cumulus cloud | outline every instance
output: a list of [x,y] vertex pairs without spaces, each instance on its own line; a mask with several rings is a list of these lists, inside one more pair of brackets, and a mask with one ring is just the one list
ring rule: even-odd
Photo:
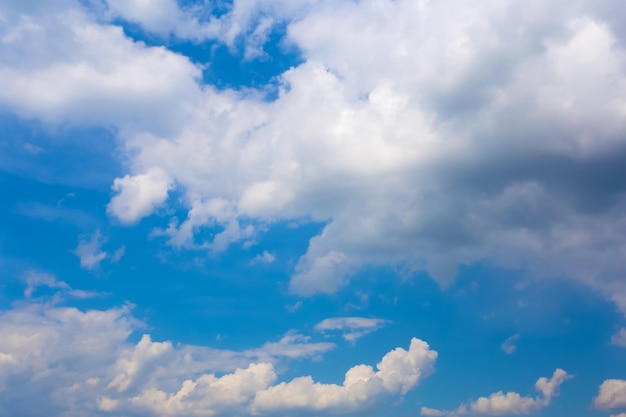
[[[620,5],[605,1],[552,2],[486,1],[479,8],[458,0],[433,2],[399,1],[235,1],[221,17],[201,19],[202,9],[184,9],[169,0],[149,3],[108,1],[110,11],[155,32],[183,35],[180,21],[190,28],[210,28],[212,35],[228,44],[248,43],[253,57],[274,23],[286,25],[286,41],[301,50],[303,63],[279,75],[279,97],[268,102],[262,92],[221,90],[200,84],[201,69],[181,55],[125,38],[120,27],[98,21],[74,0],[43,6],[4,4],[2,11],[9,40],[1,45],[0,77],[8,82],[0,94],[0,103],[18,114],[47,121],[115,126],[129,173],[114,181],[109,213],[124,223],[134,223],[167,202],[168,192],[176,185],[189,212],[183,221],[171,220],[161,231],[171,245],[218,251],[248,240],[266,226],[280,220],[305,219],[326,224],[321,234],[312,238],[294,269],[289,290],[300,295],[337,292],[365,265],[402,266],[407,273],[426,271],[444,287],[454,280],[459,265],[486,259],[497,265],[528,269],[535,277],[566,276],[597,289],[626,312],[626,285],[622,279],[626,255],[625,106],[626,87],[624,38],[615,19]],[[205,227],[224,229],[203,243],[194,241]]]
[[123,223],[131,224],[152,213],[156,207],[163,203],[168,198],[168,192],[172,189],[173,185],[171,178],[162,169],[156,168],[152,168],[146,173],[115,179],[112,188],[118,194],[111,199],[107,208],[108,212]]
[[101,250],[102,245],[104,242],[99,230],[98,230],[87,240],[80,240],[78,245],[74,252],[76,256],[79,257],[81,268],[88,269],[90,270],[98,267],[101,262],[107,257],[107,253]]
[[626,408],[626,380],[616,379],[607,379],[600,385],[598,394],[593,401],[593,405],[597,408],[607,410]]
[[426,407],[422,407],[421,414],[425,416],[445,416],[454,417],[466,415],[481,415],[490,416],[513,415],[523,415],[535,413],[543,408],[548,406],[553,398],[559,395],[558,391],[561,384],[567,380],[574,377],[561,369],[556,369],[551,378],[542,377],[537,380],[535,387],[540,394],[535,397],[523,396],[515,392],[509,392],[505,393],[501,391],[492,394],[488,397],[481,397],[476,400],[460,405],[456,411],[445,411]]
[[[376,366],[376,372],[370,365],[357,365],[348,370],[342,385],[317,383],[309,376],[298,377],[288,382],[276,383],[279,377],[274,364],[297,358],[320,359],[321,355],[335,347],[332,343],[312,342],[310,338],[291,331],[276,342],[269,342],[257,348],[240,351],[222,350],[155,340],[148,334],[143,334],[136,343],[128,338],[145,329],[145,324],[132,317],[132,306],[84,310],[66,305],[73,290],[66,284],[48,275],[32,272],[27,275],[27,296],[31,297],[35,287],[44,285],[59,291],[56,295],[16,302],[11,308],[0,313],[0,403],[9,404],[15,415],[100,415],[108,412],[124,415],[167,416],[230,415],[247,415],[295,409],[302,411],[352,411],[391,395],[403,395],[418,385],[433,372],[437,354],[423,341],[413,338],[408,349],[397,348],[387,353]],[[38,392],[38,401],[32,402],[32,392]]]
[[255,413],[269,413],[295,411],[305,411],[346,412],[361,409],[383,395],[394,394],[404,394],[415,387],[424,379],[434,372],[434,364],[437,358],[437,352],[433,351],[426,342],[413,338],[408,350],[398,348],[386,354],[377,365],[377,372],[370,365],[357,365],[347,371],[342,385],[317,383],[310,377],[302,377],[270,387],[257,393],[251,405],[251,410]]
[[315,325],[315,329],[321,332],[338,331],[342,332],[342,336],[346,341],[354,342],[358,339],[384,326],[388,321],[383,319],[356,317],[339,317],[326,319]]

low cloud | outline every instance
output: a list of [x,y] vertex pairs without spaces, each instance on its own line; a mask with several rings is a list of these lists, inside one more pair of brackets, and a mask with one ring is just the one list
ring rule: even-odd
[[561,369],[556,369],[551,378],[542,377],[537,380],[535,387],[539,393],[536,397],[526,396],[522,396],[515,392],[509,392],[505,393],[501,391],[494,393],[487,397],[481,397],[476,400],[465,403],[461,405],[454,411],[439,410],[422,406],[421,413],[424,416],[442,416],[455,417],[467,415],[474,416],[527,415],[538,412],[543,408],[549,406],[553,398],[559,395],[558,391],[561,384],[567,380],[574,377]]
[[626,380],[616,379],[607,379],[600,385],[598,395],[594,398],[593,403],[594,407],[603,410],[626,409]]
[[[25,277],[27,298],[8,310],[0,311],[0,396],[0,403],[9,404],[15,415],[97,415],[101,412],[150,416],[245,415],[291,409],[348,411],[362,408],[381,397],[406,394],[433,372],[437,353],[421,340],[412,339],[409,349],[397,348],[383,356],[375,371],[370,365],[357,365],[348,370],[343,385],[314,383],[310,375],[277,384],[279,378],[276,363],[283,369],[290,359],[306,359],[321,360],[323,354],[335,348],[333,343],[312,341],[310,337],[291,331],[277,341],[268,342],[257,348],[236,351],[153,340],[149,334],[142,334],[138,342],[130,342],[129,337],[143,331],[146,325],[134,318],[131,306],[84,310],[66,305],[77,291],[50,275],[30,270]],[[54,290],[55,294],[35,298],[34,293],[41,286]],[[307,400],[294,405],[290,392],[298,389]],[[38,401],[32,401],[32,392],[38,392]]]

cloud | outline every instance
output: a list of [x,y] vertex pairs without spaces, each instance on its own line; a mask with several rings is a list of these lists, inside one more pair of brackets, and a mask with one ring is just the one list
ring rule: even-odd
[[[403,394],[412,389],[433,372],[437,353],[421,340],[412,339],[409,349],[397,348],[384,355],[375,372],[371,366],[359,365],[348,370],[343,385],[313,383],[309,375],[278,384],[275,364],[298,358],[319,359],[320,355],[334,348],[333,343],[313,343],[310,338],[291,331],[276,342],[268,342],[258,348],[241,351],[224,350],[155,340],[145,332],[136,343],[128,338],[145,329],[145,324],[133,318],[131,306],[84,310],[66,305],[69,299],[64,296],[75,291],[48,275],[32,272],[27,275],[28,295],[32,295],[33,286],[45,285],[59,291],[56,295],[17,302],[9,309],[0,312],[0,401],[17,415],[99,415],[102,411],[122,415],[173,416],[222,415],[249,415],[293,408],[286,391],[301,389],[307,392],[308,403],[296,406],[300,410],[345,410],[358,409],[385,396]],[[38,401],[32,402],[32,392],[38,392]]]
[[124,245],[120,247],[111,255],[111,261],[112,263],[116,263],[120,261],[125,254],[126,248]]
[[347,371],[342,385],[317,383],[310,377],[301,377],[275,385],[257,393],[251,405],[251,410],[255,413],[278,413],[290,411],[343,412],[358,410],[372,403],[378,397],[391,394],[404,394],[415,387],[424,379],[434,372],[434,364],[438,353],[431,350],[428,344],[413,337],[408,351],[399,347],[386,354],[377,365],[377,372],[369,365],[357,365]]
[[556,369],[551,378],[542,377],[538,379],[535,385],[536,389],[540,394],[535,397],[523,396],[515,392],[509,392],[505,393],[501,391],[492,394],[488,397],[481,397],[476,400],[460,405],[456,411],[447,411],[434,409],[426,407],[422,407],[421,414],[425,416],[447,416],[454,417],[466,415],[481,415],[490,416],[513,415],[523,415],[535,413],[543,408],[548,406],[553,398],[559,395],[558,390],[561,384],[567,380],[574,377],[561,369]]
[[428,417],[440,417],[448,415],[448,412],[431,408],[427,407],[421,407],[420,411],[420,415]]
[[104,242],[98,229],[89,240],[81,240],[74,252],[79,257],[81,268],[88,269],[90,270],[98,267],[101,261],[103,261],[107,256],[106,252],[101,251],[101,247]]
[[[494,265],[528,270],[534,277],[568,277],[598,290],[626,312],[626,286],[622,279],[626,254],[626,185],[624,168],[626,123],[623,112],[626,87],[624,39],[615,20],[620,6],[588,0],[542,3],[532,7],[515,0],[489,1],[474,8],[459,0],[432,2],[398,1],[390,2],[236,1],[220,16],[202,18],[213,10],[185,8],[165,0],[156,3],[108,1],[111,13],[155,32],[194,39],[202,32],[229,45],[245,44],[256,57],[271,25],[286,26],[285,41],[300,50],[304,62],[277,76],[278,96],[269,102],[262,90],[220,90],[201,84],[201,68],[182,55],[127,38],[119,26],[103,23],[74,1],[34,6],[12,2],[2,6],[8,32],[20,32],[0,47],[0,75],[8,87],[0,92],[0,103],[17,114],[49,122],[115,127],[128,173],[115,181],[109,213],[124,223],[133,224],[167,202],[169,192],[175,187],[188,211],[182,224],[171,220],[162,233],[173,246],[218,251],[247,240],[274,222],[306,219],[326,224],[322,232],[312,239],[293,270],[289,291],[302,296],[340,291],[364,266],[404,266],[407,274],[425,270],[444,287],[454,281],[459,266],[487,259]],[[224,229],[216,237],[196,243],[207,226]]]
[[315,330],[322,332],[335,331],[341,331],[344,339],[348,341],[353,342],[362,337],[384,326],[389,321],[381,319],[356,317],[339,317],[326,319],[315,325]]
[[516,349],[517,347],[515,343],[519,340],[519,334],[514,334],[514,335],[508,338],[502,343],[501,348],[504,352],[508,355],[512,354]]
[[621,328],[618,332],[611,337],[611,344],[616,346],[625,347],[626,347],[626,328]]
[[626,408],[626,380],[614,379],[607,379],[600,385],[598,395],[594,398],[593,403],[594,407],[605,410],[619,409]]
[[112,189],[118,194],[111,199],[111,201],[107,207],[107,211],[123,223],[131,224],[150,214],[167,199],[168,193],[173,187],[173,183],[171,179],[162,169],[156,168],[152,168],[145,173],[132,176],[128,175],[122,178],[115,179]]
[[270,264],[274,262],[276,258],[275,254],[271,253],[266,250],[262,252],[264,253],[259,254],[253,258],[250,262],[251,266],[252,265],[260,263]]
[[27,284],[27,287],[24,292],[24,296],[29,300],[33,295],[38,287],[42,287],[44,286],[52,289],[56,289],[69,290],[70,286],[66,283],[58,280],[52,275],[37,271],[33,270],[28,270],[25,274],[25,280]]

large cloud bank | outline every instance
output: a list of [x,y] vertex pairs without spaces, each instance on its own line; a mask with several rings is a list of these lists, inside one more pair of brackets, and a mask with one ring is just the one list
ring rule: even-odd
[[[444,286],[454,279],[459,265],[485,259],[500,265],[526,268],[536,276],[565,276],[596,288],[626,311],[624,271],[626,224],[626,83],[623,20],[624,8],[616,0],[538,1],[492,0],[471,5],[457,0],[234,2],[230,11],[214,18],[200,7],[181,7],[173,1],[92,2],[89,9],[72,0],[43,2],[4,2],[0,7],[0,105],[20,115],[50,122],[112,126],[117,130],[129,173],[114,181],[109,213],[122,223],[133,224],[168,202],[168,193],[175,188],[181,193],[189,214],[184,220],[166,219],[160,232],[174,246],[220,251],[238,243],[250,241],[269,224],[283,220],[311,220],[327,223],[322,233],[311,240],[292,273],[290,291],[302,295],[335,292],[365,265],[397,265],[407,273],[425,270]],[[182,55],[131,40],[109,18],[132,20],[156,36],[221,41],[233,47],[243,42],[249,60],[262,53],[262,45],[276,23],[286,24],[286,40],[302,52],[303,63],[281,74],[278,99],[269,102],[253,91],[219,91],[200,82],[201,68]],[[207,227],[218,231],[209,238],[198,239],[199,231]]]

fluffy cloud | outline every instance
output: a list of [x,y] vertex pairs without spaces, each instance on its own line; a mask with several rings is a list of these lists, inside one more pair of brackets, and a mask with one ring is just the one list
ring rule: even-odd
[[172,181],[168,174],[159,168],[152,168],[145,173],[116,179],[112,187],[113,191],[119,193],[112,198],[107,208],[108,212],[124,223],[131,224],[152,213],[155,208],[166,200],[168,196],[168,192],[172,189],[173,185]]
[[[296,390],[310,399],[296,407],[300,410],[332,409],[338,411],[359,408],[383,395],[404,394],[433,372],[437,355],[424,341],[413,339],[408,350],[398,348],[386,354],[377,366],[376,373],[370,366],[358,365],[348,371],[343,385],[313,383],[312,377],[299,377],[289,382],[273,385],[278,377],[274,366],[276,362],[300,358],[320,359],[322,354],[334,348],[332,343],[312,342],[310,337],[291,332],[276,342],[268,342],[260,347],[240,352],[155,341],[146,333],[135,343],[129,341],[129,337],[146,327],[133,317],[129,306],[98,310],[83,310],[67,305],[72,297],[85,295],[50,275],[30,270],[25,277],[27,300],[18,301],[8,310],[0,311],[0,401],[11,414],[29,416],[48,414],[75,416],[117,414],[155,416],[247,415],[291,408],[288,391]],[[52,296],[32,298],[37,288],[43,286],[59,291]],[[32,392],[38,392],[38,401],[32,402]]]
[[362,337],[384,326],[387,322],[386,320],[373,318],[351,317],[339,317],[326,319],[316,325],[315,329],[322,332],[335,331],[341,331],[344,339],[348,341],[353,342]]
[[[117,127],[129,174],[116,180],[109,213],[130,224],[167,202],[168,191],[176,184],[189,211],[186,220],[173,219],[161,232],[172,245],[220,251],[237,242],[246,242],[274,221],[305,218],[327,224],[321,234],[313,238],[294,270],[289,290],[300,295],[335,292],[365,265],[402,265],[405,272],[426,271],[445,287],[455,278],[459,265],[487,259],[500,266],[528,269],[535,277],[566,276],[599,290],[626,311],[626,288],[622,258],[626,258],[625,135],[626,58],[616,2],[583,0],[550,2],[488,1],[472,7],[459,0],[428,1],[238,1],[220,18],[198,19],[199,10],[175,8],[173,0],[150,3],[108,1],[111,11],[158,33],[180,33],[180,22],[196,21],[226,43],[248,42],[253,57],[273,24],[285,22],[288,42],[301,50],[304,62],[281,75],[278,98],[268,103],[261,91],[220,91],[199,84],[200,69],[183,56],[127,39],[117,26],[100,24],[75,1],[54,2],[54,14],[11,2],[3,8],[6,43],[2,43],[0,74],[9,87],[0,91],[0,102],[18,114],[47,120]],[[224,229],[207,241],[195,242],[206,227]]]
[[184,110],[199,92],[196,81],[201,71],[186,58],[160,47],[148,47],[127,38],[120,27],[100,24],[77,0],[55,0],[38,5],[31,2],[4,2],[0,7],[1,22],[0,31],[11,38],[0,43],[0,75],[5,82],[0,92],[0,102],[23,117],[35,117],[54,124],[93,125],[124,130],[142,131],[147,128],[165,131],[179,128]]
[[300,377],[288,382],[284,382],[257,393],[251,406],[253,413],[300,411],[346,412],[361,409],[374,401],[381,395],[396,394],[404,394],[416,386],[433,372],[437,354],[426,342],[413,338],[408,351],[398,348],[386,354],[377,365],[377,372],[369,365],[354,366],[346,372],[343,385],[315,383],[311,377]]
[[598,395],[594,398],[593,403],[596,408],[609,410],[610,409],[619,409],[626,408],[626,380],[614,379],[607,379],[600,385]]
[[563,382],[574,377],[561,369],[556,369],[551,378],[542,377],[538,379],[535,385],[536,389],[541,394],[535,397],[523,396],[515,392],[510,392],[504,393],[500,391],[492,394],[488,397],[481,397],[474,401],[459,406],[457,410],[451,412],[424,407],[421,410],[421,414],[425,416],[446,416],[453,417],[467,415],[481,415],[490,416],[513,415],[522,415],[534,413],[549,405],[552,399],[558,395],[558,389]]

